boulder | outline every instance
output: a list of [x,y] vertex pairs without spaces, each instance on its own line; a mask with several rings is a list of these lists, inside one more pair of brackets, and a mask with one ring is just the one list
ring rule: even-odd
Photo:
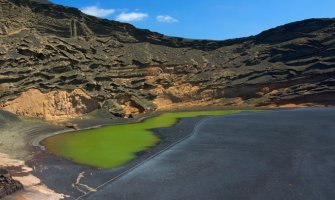
[[108,100],[107,100],[103,103],[102,108],[106,110],[110,113],[114,115],[114,116],[123,117],[125,116],[124,110],[118,103],[115,99],[110,99]]
[[14,180],[6,169],[2,168],[0,168],[0,199],[11,194],[15,193],[15,192],[20,190],[23,189],[23,185],[18,181]]

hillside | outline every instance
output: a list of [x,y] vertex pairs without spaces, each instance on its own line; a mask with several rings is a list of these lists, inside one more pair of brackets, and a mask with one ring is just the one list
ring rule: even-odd
[[320,105],[335,105],[335,87],[335,19],[310,19],[281,26],[251,37],[222,41],[192,40],[166,36],[146,30],[138,29],[131,25],[90,16],[81,13],[78,9],[26,0],[0,0],[0,105],[2,109],[24,116],[37,117],[48,119],[63,119],[84,114],[100,108],[107,110],[114,115],[123,117],[132,114],[179,107],[212,105],[233,106],[280,106],[289,104]]

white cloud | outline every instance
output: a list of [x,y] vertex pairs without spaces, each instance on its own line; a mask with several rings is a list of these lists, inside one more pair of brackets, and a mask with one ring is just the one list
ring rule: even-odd
[[150,16],[146,13],[132,12],[129,13],[123,12],[121,14],[117,16],[116,20],[125,22],[138,21],[144,20],[146,18]]
[[113,9],[106,9],[100,8],[97,6],[87,6],[89,7],[85,7],[81,9],[82,12],[86,14],[98,17],[106,17],[114,13],[116,11]]
[[175,23],[180,21],[168,15],[160,15],[156,17],[157,21],[165,23]]

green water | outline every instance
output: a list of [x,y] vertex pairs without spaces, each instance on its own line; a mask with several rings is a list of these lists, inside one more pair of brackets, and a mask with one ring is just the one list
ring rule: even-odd
[[145,150],[155,145],[159,142],[159,138],[152,133],[151,129],[158,128],[169,127],[175,124],[179,118],[202,116],[232,114],[242,112],[242,110],[225,110],[221,111],[206,111],[190,112],[168,113],[148,119],[142,122],[131,124],[114,125],[93,129],[74,132],[61,134],[50,137],[42,141],[42,145],[46,147],[48,151],[60,156],[63,156],[72,160],[75,162],[101,168],[114,168],[126,163],[136,157],[135,153],[141,151]]

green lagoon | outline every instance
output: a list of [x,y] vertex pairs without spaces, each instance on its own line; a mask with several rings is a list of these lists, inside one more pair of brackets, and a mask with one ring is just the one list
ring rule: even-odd
[[242,110],[222,110],[220,111],[205,111],[187,112],[167,113],[156,117],[150,118],[142,122],[130,124],[126,124],[112,125],[94,129],[73,132],[61,134],[47,138],[41,142],[43,146],[45,146],[48,151],[57,155],[65,157],[77,163],[105,169],[117,167],[128,162],[136,157],[136,152],[142,151],[154,146],[159,143],[159,138],[153,134],[152,129],[158,128],[169,127],[173,125],[181,118],[201,116],[212,116],[239,113],[244,111]]

